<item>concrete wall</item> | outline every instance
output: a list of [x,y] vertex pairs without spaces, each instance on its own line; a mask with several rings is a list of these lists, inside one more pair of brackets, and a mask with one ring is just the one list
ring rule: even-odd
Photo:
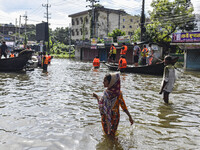
[[132,33],[140,27],[139,25],[140,21],[140,17],[136,16],[127,15],[123,15],[122,14],[121,19],[120,29],[126,33],[126,35],[129,35],[134,34]]
[[98,25],[99,25],[98,28],[98,37],[102,38],[107,37],[107,35],[108,33],[113,31],[114,29],[118,28],[119,19],[119,15],[115,13],[100,12],[99,10]]

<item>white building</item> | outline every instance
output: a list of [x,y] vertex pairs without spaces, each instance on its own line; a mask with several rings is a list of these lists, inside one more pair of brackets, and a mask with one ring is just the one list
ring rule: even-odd
[[107,37],[108,33],[109,33],[116,29],[119,29],[126,32],[127,35],[131,35],[139,26],[140,18],[139,16],[132,16],[128,14],[123,10],[118,10],[110,9],[102,7],[97,7],[99,8],[95,8],[94,15],[94,26],[92,29],[92,22],[91,18],[92,10],[89,10],[70,15],[68,16],[72,18],[72,29],[71,31],[73,40],[79,40],[90,39],[91,37],[92,32],[94,29],[94,37],[98,37],[102,38]]

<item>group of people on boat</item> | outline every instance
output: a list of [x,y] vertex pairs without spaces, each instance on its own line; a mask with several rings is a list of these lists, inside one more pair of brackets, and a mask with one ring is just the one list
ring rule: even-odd
[[[13,49],[9,50],[7,44],[6,46],[6,42],[4,41],[3,41],[0,47],[0,58],[1,60],[2,56],[6,59],[7,58],[13,58],[17,56],[19,54],[15,52],[14,51]],[[27,45],[26,49],[29,50],[31,50],[30,46]]]
[[[151,44],[148,45],[148,49],[146,45],[143,45],[143,49],[140,48],[137,44],[138,43],[134,43],[133,53],[134,65],[137,67],[139,64],[139,60],[141,65],[152,65],[152,64],[154,57],[154,51]],[[126,68],[127,67],[126,54],[127,56],[128,46],[124,43],[122,43],[122,45],[120,53],[120,57],[118,63],[118,69]],[[108,62],[111,63],[115,63],[116,59],[117,51],[116,46],[115,48],[114,44],[111,44],[110,50],[109,53]],[[97,68],[100,66],[100,60],[98,56],[96,56],[93,61],[93,65],[96,69]]]
[[[125,43],[122,43],[122,45],[120,55],[121,55],[119,61],[119,69],[122,68],[126,68],[127,64],[127,63],[126,59],[125,59],[128,48]],[[110,62],[114,63],[116,58],[117,50],[115,46],[113,45],[115,44],[111,44],[109,55],[109,59],[108,57],[109,62]],[[93,64],[94,68],[99,68],[100,66],[100,60],[98,56],[96,56],[93,61]]]

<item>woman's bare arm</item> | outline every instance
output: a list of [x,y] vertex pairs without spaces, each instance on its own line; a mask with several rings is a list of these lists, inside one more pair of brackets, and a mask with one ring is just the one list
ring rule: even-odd
[[99,96],[97,94],[93,93],[93,97],[95,97],[99,103]]
[[128,110],[123,111],[128,115],[130,123],[131,123],[131,126],[134,122],[134,121],[131,116]]

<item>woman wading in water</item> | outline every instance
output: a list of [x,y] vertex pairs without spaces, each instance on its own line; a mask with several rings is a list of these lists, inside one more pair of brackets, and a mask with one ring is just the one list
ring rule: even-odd
[[121,106],[121,107],[128,116],[131,124],[131,126],[134,122],[126,106],[125,102],[123,98],[122,93],[120,90],[120,75],[118,74],[107,74],[104,78],[103,84],[105,85],[103,86],[108,88],[105,90],[101,99],[99,97],[97,94],[93,93],[93,97],[94,97],[97,99],[101,116],[101,120],[103,129],[105,134],[108,135],[114,136],[117,130],[118,124],[119,124],[120,116],[119,106]]

